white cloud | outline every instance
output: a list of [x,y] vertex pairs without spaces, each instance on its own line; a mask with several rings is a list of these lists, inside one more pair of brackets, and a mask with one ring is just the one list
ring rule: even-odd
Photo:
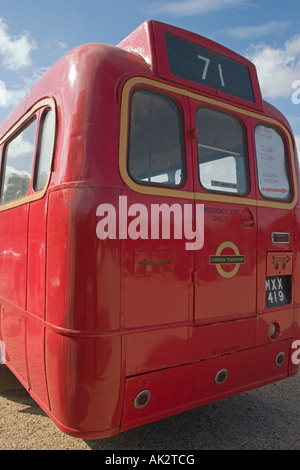
[[240,26],[236,27],[226,30],[222,30],[222,33],[234,38],[242,40],[255,37],[262,37],[285,29],[290,26],[290,22],[286,21],[272,21],[265,24],[256,26]]
[[7,88],[6,82],[0,79],[0,108],[9,108],[11,109],[17,105],[28,92],[32,87],[37,80],[47,71],[47,67],[42,67],[38,68],[34,68],[31,72],[30,76],[25,76],[21,77],[19,86],[15,88]]
[[58,50],[64,50],[68,48],[68,44],[66,42],[58,40],[59,39],[51,39],[47,41],[47,48],[53,50],[57,51]]
[[17,70],[31,65],[30,53],[37,47],[36,43],[31,39],[28,33],[24,33],[16,37],[12,37],[9,33],[9,27],[4,23],[2,18],[0,18],[0,55],[2,55],[3,59],[2,65],[6,68],[12,70]]
[[192,15],[210,12],[222,9],[229,7],[237,7],[247,5],[249,4],[249,0],[182,0],[178,1],[172,1],[165,3],[159,3],[155,5],[153,9],[157,13],[164,13],[183,16],[192,16]]
[[291,87],[294,80],[300,79],[300,35],[296,35],[290,39],[280,48],[275,48],[265,44],[252,45],[247,56],[256,66],[263,96],[271,99],[291,97],[292,89]]
[[28,92],[27,87],[15,89],[7,89],[6,85],[4,81],[0,80],[0,108],[2,107],[7,108],[11,108],[15,106],[25,95]]
[[5,82],[1,81],[0,82],[0,107],[5,107],[6,105],[6,87]]

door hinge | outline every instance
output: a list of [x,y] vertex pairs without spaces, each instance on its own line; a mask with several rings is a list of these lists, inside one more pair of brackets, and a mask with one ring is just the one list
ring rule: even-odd
[[195,284],[197,282],[198,278],[198,271],[196,270],[195,269],[192,273],[192,282]]

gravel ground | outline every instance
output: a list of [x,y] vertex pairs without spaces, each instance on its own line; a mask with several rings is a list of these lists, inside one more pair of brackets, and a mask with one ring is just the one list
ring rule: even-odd
[[102,440],[83,440],[73,438],[62,433],[33,400],[24,389],[0,394],[0,450],[102,450],[106,451],[119,450],[198,450],[239,449],[300,450],[300,374],[292,378],[217,402],[156,422],[125,432],[111,438]]
[[61,432],[27,393],[25,389],[0,394],[0,450],[146,450],[170,450],[239,449],[300,450],[300,374],[292,378],[201,407],[178,415],[125,432],[108,439],[89,441],[70,437]]

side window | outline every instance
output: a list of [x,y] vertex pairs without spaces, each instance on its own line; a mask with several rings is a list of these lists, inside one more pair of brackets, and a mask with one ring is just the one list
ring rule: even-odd
[[184,154],[182,141],[183,129],[181,112],[174,100],[165,95],[160,94],[148,89],[139,89],[134,92],[131,100],[130,119],[129,142],[128,171],[133,180],[145,184],[151,184],[169,186],[179,186],[183,184],[185,175]]
[[291,190],[289,182],[289,178],[286,153],[283,140],[279,132],[274,128],[258,125],[255,130],[255,137],[256,153],[258,172],[259,189],[263,197],[270,199],[285,200],[289,200],[291,195]]
[[3,186],[1,198],[1,203],[5,203],[13,201],[27,195],[30,184],[34,151],[36,131],[36,119],[34,119],[12,140],[6,145],[5,152],[5,163],[3,169]]
[[233,193],[241,195],[246,195],[249,190],[244,130],[242,125],[238,118],[232,115],[211,108],[199,107],[196,113],[196,122],[198,130],[198,151],[199,177],[201,185],[206,189],[212,191]]
[[34,186],[35,192],[43,189],[47,183],[50,169],[52,153],[52,148],[54,128],[54,121],[53,112],[51,109],[47,109],[44,113],[41,121],[39,134],[38,153],[36,165]]

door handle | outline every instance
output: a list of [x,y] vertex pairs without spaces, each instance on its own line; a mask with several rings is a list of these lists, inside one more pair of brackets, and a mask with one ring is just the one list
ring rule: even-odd
[[242,214],[242,226],[246,228],[253,228],[255,224],[255,221],[252,213],[248,208],[244,210]]

